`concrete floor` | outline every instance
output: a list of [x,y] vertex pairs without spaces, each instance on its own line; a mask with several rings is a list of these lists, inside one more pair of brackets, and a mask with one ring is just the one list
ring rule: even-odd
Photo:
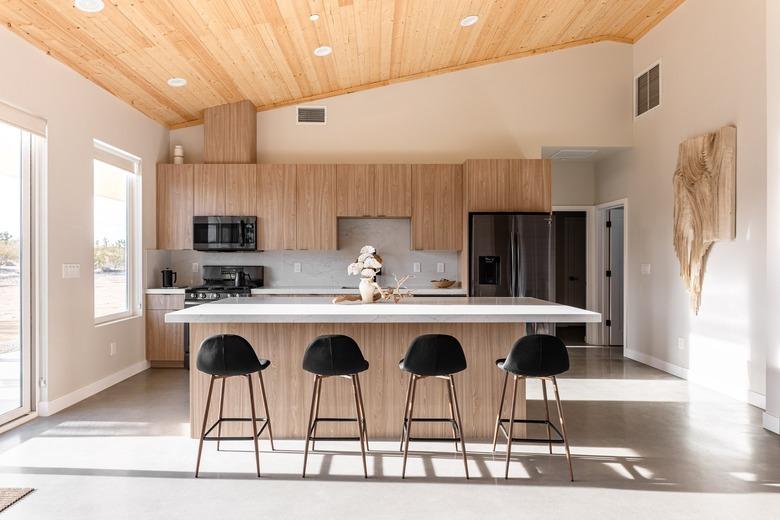
[[[201,480],[192,478],[198,442],[186,437],[188,417],[186,372],[179,370],[149,370],[52,417],[39,419],[0,436],[0,486],[33,487],[37,490],[2,514],[4,519],[76,518],[80,519],[231,518],[426,518],[485,518],[491,515],[585,519],[626,518],[777,518],[780,510],[780,438],[762,429],[759,410],[621,357],[618,349],[572,348],[572,369],[560,383],[574,455],[575,484],[568,482],[564,457],[546,455],[546,446],[515,446],[510,481],[503,480],[503,453],[491,454],[487,443],[469,442],[471,481],[464,481],[462,464],[449,443],[415,447],[426,450],[423,455],[410,455],[407,481],[399,479],[401,462],[396,441],[372,441],[369,465],[370,480],[362,479],[357,443],[318,444],[319,451],[310,457],[309,478],[300,480],[302,441],[278,441],[277,451],[272,453],[266,440],[261,443],[261,479],[255,478],[251,442],[228,444],[217,454],[214,442],[205,446]],[[537,382],[529,384],[530,399],[538,399],[541,393]],[[529,404],[532,413],[541,411],[538,400]]]

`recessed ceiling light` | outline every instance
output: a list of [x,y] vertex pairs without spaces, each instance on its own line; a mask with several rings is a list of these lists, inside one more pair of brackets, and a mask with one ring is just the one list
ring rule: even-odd
[[470,15],[465,17],[460,21],[460,25],[463,27],[468,27],[473,25],[477,23],[479,19],[479,17],[475,15]]
[[320,19],[320,15],[315,13],[313,14],[311,14],[309,18],[312,22],[315,22],[319,20]]
[[89,13],[98,13],[104,9],[105,5],[103,0],[74,0],[74,6],[78,9],[84,12]]
[[187,85],[187,80],[184,78],[178,77],[174,77],[169,79],[168,78],[167,82],[169,86],[178,88],[179,87],[183,87]]
[[332,48],[329,46],[320,46],[314,50],[314,54],[319,57],[329,56],[332,52]]

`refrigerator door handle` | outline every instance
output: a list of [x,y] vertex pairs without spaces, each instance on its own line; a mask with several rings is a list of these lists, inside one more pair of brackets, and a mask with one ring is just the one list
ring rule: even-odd
[[514,231],[511,233],[510,246],[510,293],[512,297],[518,297],[517,290],[517,235]]

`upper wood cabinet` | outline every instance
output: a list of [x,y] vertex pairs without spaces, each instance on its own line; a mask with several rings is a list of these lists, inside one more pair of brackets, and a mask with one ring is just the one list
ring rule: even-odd
[[193,245],[192,227],[193,207],[193,165],[189,164],[180,165],[168,164],[159,164],[157,168],[157,248],[170,250],[183,249],[192,249]]
[[468,160],[465,164],[465,170],[467,190],[467,210],[472,211],[530,211],[547,212],[552,210],[551,195],[551,164],[550,160],[486,159],[484,160]]
[[336,165],[297,165],[296,169],[297,225],[297,249],[312,250],[337,250],[337,208],[336,191],[337,169]]
[[461,165],[440,164],[412,165],[412,250],[461,250],[463,246],[463,173]]
[[238,102],[211,107],[204,110],[204,162],[209,164],[248,163],[255,163],[257,150],[257,119],[256,108],[251,101],[245,100]]
[[411,165],[378,164],[362,164],[358,165],[337,165],[337,215],[341,217],[411,217]]
[[296,165],[262,164],[257,166],[256,212],[258,219],[258,241],[257,245],[259,250],[284,250],[297,248],[297,204]]
[[256,178],[257,164],[229,164],[225,166],[225,214],[235,216],[251,216],[255,215],[256,205]]
[[225,208],[225,165],[221,164],[197,164],[194,168],[194,199],[193,208],[195,216],[217,216],[226,215]]

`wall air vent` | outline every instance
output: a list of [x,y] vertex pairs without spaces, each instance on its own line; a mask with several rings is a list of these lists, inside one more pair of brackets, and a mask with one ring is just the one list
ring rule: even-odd
[[327,121],[326,112],[326,106],[297,106],[297,124],[306,124],[325,125]]
[[635,97],[636,101],[635,112],[635,116],[637,117],[654,108],[660,105],[660,64],[656,64],[636,78],[635,87]]
[[590,158],[598,152],[598,150],[592,149],[562,149],[555,152],[550,158],[554,160],[586,160]]

